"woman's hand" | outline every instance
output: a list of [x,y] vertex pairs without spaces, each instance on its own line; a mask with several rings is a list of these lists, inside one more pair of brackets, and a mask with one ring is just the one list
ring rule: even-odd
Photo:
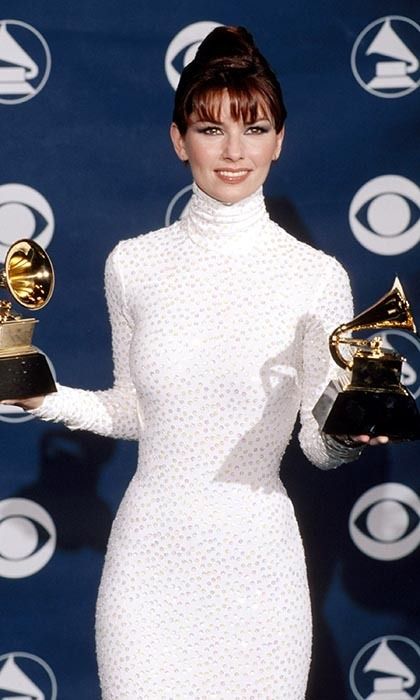
[[368,435],[358,435],[356,436],[350,436],[353,441],[361,444],[362,445],[370,446],[383,445],[389,442],[389,436],[377,436],[373,437]]
[[0,403],[4,405],[15,405],[24,409],[25,410],[32,410],[40,407],[44,400],[45,396],[38,396],[22,399],[17,399],[13,400],[13,399],[2,400]]
[[389,442],[389,436],[371,436],[367,434],[361,434],[359,435],[336,435],[332,436],[337,442],[345,447],[354,448],[358,447],[384,445]]

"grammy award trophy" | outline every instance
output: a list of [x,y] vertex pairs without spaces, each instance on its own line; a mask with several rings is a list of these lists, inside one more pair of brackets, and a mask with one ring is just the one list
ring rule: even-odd
[[[404,358],[394,350],[383,346],[383,339],[379,336],[366,339],[349,337],[349,332],[389,329],[403,329],[416,334],[416,329],[410,306],[400,282],[397,277],[390,291],[375,303],[348,323],[343,324],[334,330],[329,339],[330,351],[336,363],[344,369],[351,371],[351,379],[346,381],[344,387],[336,382],[331,383],[312,411],[324,432],[331,435],[341,436],[366,434],[372,436],[385,435],[395,441],[420,439],[420,415],[414,398],[406,387],[401,384],[401,371]],[[341,345],[349,345],[352,351],[346,355],[342,352]]]
[[[37,319],[31,318],[23,318],[14,312],[10,301],[0,300],[0,400],[28,398],[33,396],[44,395],[57,390],[45,355],[32,346],[32,336]],[[54,287],[54,271],[48,255],[38,244],[30,240],[21,240],[14,243],[7,252],[4,268],[0,272],[0,288],[7,288],[12,297],[23,307],[33,310],[38,310],[44,307],[51,298]]]

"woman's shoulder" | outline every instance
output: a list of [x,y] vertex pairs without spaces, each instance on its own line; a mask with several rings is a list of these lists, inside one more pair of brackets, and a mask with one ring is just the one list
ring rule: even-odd
[[172,241],[177,229],[178,222],[173,223],[175,224],[140,234],[136,236],[120,240],[111,251],[109,255],[109,260],[119,261],[132,260],[134,256],[142,256],[154,254],[160,254],[167,244]]
[[322,250],[307,242],[301,240],[289,233],[275,222],[275,227],[279,241],[281,242],[282,247],[286,247],[287,255],[296,259],[301,267],[307,267],[318,272],[321,271],[331,270],[332,271],[342,269],[342,265],[333,255]]

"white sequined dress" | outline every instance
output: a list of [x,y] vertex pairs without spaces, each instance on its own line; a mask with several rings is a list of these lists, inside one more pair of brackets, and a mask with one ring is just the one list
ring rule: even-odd
[[351,298],[346,274],[334,259],[294,239],[268,218],[261,190],[240,203],[228,206],[215,201],[195,188],[186,216],[167,228],[120,243],[109,256],[106,269],[106,288],[113,333],[115,384],[109,391],[93,392],[61,387],[35,413],[43,419],[64,421],[70,428],[90,429],[101,434],[139,440],[139,467],[122,501],[112,529],[97,604],[97,651],[103,700],[304,700],[311,648],[311,616],[303,549],[292,505],[279,478],[279,466],[299,411],[301,420],[300,443],[309,460],[323,468],[336,467],[340,460],[326,450],[310,411],[332,372],[327,340],[330,331],[352,315]]

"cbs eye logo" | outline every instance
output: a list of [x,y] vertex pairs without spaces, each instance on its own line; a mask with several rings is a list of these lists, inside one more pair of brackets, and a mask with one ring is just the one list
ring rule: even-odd
[[29,186],[13,183],[0,185],[0,262],[4,262],[6,254],[10,246],[17,240],[24,238],[34,240],[46,250],[53,236],[55,223],[52,209],[46,199],[37,191]]
[[372,179],[360,188],[351,202],[349,212],[349,223],[352,231],[358,242],[368,250],[379,255],[399,255],[415,247],[420,240],[420,220],[419,216],[420,200],[420,189],[415,183],[406,178],[396,175],[386,175]]
[[349,531],[354,544],[366,555],[376,560],[389,561],[398,560],[411,554],[420,545],[420,499],[413,490],[402,484],[389,482],[371,488],[360,497],[355,504],[350,514],[349,521]]
[[200,44],[207,35],[215,28],[222,25],[212,21],[200,21],[187,26],[180,31],[171,41],[166,52],[165,59],[165,70],[168,81],[174,90],[176,90],[183,68],[193,60]]
[[41,570],[48,562],[54,554],[56,543],[56,529],[52,519],[45,509],[35,502],[21,498],[12,498],[0,501],[0,576],[13,579],[31,576]]
[[192,185],[187,185],[175,194],[168,205],[165,216],[165,226],[169,226],[176,221],[183,218],[186,212],[192,192]]

